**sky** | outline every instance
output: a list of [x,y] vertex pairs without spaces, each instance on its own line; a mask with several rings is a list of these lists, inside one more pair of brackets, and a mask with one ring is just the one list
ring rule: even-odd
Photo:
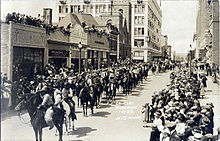
[[[193,48],[195,48],[195,41],[193,44],[193,35],[196,31],[196,17],[197,13],[198,1],[196,0],[161,0],[161,8],[163,17],[162,18],[162,34],[164,35],[168,35],[168,44],[172,45],[172,50],[177,52],[178,53],[186,53],[190,49],[189,46],[191,43]],[[1,21],[8,14],[6,13],[18,12],[22,14],[30,15],[34,17],[37,17],[39,13],[41,16],[43,12],[43,8],[52,8],[53,10],[53,22],[57,22],[59,20],[56,16],[57,11],[56,2],[59,0],[1,0]]]

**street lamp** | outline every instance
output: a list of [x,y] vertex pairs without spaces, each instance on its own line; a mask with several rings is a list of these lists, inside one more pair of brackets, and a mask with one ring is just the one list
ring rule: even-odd
[[189,66],[190,64],[190,76],[191,78],[192,68],[192,52],[191,48],[192,50],[192,45],[190,44],[189,56],[190,60],[189,59],[190,63]]
[[79,71],[78,71],[80,75],[81,71],[81,53],[82,45],[80,41],[78,45],[79,51]]

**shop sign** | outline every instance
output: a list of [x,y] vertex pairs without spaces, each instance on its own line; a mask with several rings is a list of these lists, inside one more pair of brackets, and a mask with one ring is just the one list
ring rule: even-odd
[[96,41],[94,42],[97,44],[105,45],[104,44],[104,42]]
[[63,50],[58,50],[50,49],[49,52],[49,56],[63,57],[69,57],[69,51]]

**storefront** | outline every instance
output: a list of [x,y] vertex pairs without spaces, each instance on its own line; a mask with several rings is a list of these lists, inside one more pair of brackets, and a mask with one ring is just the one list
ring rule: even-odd
[[59,50],[53,49],[49,49],[49,58],[48,62],[53,64],[57,67],[61,68],[62,67],[67,66],[67,62],[69,55],[69,51],[65,50]]
[[44,63],[44,49],[40,48],[36,48],[20,47],[15,46],[14,48],[13,46],[13,81],[18,80],[19,80],[21,76],[25,77],[28,79],[32,79],[35,75],[39,75],[42,74]]
[[10,22],[9,24],[5,23],[1,23],[2,36],[1,49],[1,69],[2,73],[7,74],[9,80],[15,81],[21,79],[25,78],[27,79],[31,79],[35,76],[33,75],[42,74],[44,65],[47,63],[46,44],[46,33],[45,29],[38,27],[16,23]]

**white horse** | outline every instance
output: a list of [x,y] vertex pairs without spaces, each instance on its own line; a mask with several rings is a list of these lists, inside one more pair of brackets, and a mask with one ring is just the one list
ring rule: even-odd
[[74,119],[72,114],[75,114],[71,112],[71,109],[68,103],[62,99],[61,93],[57,93],[59,94],[55,94],[54,97],[55,101],[55,105],[59,108],[62,109],[61,105],[62,105],[64,110],[65,110],[65,112],[64,119],[65,117],[64,123],[66,128],[66,132],[65,132],[67,135],[71,133],[74,129]]

